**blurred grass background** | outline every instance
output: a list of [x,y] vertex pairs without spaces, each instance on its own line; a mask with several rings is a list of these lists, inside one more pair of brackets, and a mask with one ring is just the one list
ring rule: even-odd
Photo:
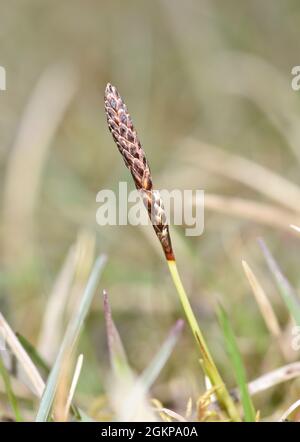
[[[0,95],[1,244],[0,309],[14,327],[35,344],[39,342],[45,308],[55,281],[70,247],[82,231],[88,232],[91,249],[94,235],[96,251],[108,253],[108,262],[100,286],[108,289],[113,313],[132,365],[138,373],[145,368],[176,319],[182,315],[171,281],[150,227],[141,229],[130,226],[100,227],[96,224],[96,193],[102,189],[117,189],[119,181],[127,181],[132,189],[131,179],[108,132],[103,107],[103,92],[108,81],[117,86],[127,103],[150,163],[156,188],[204,189],[207,193],[270,204],[286,212],[287,218],[297,225],[300,208],[299,199],[286,197],[288,190],[284,186],[272,202],[264,192],[276,188],[267,174],[262,192],[213,171],[206,154],[222,169],[214,145],[231,154],[245,157],[294,183],[297,195],[299,182],[300,136],[298,120],[300,115],[299,94],[291,89],[291,68],[299,63],[298,32],[300,20],[300,5],[296,0],[239,2],[159,0],[65,1],[0,1],[0,63],[7,71],[7,90]],[[176,256],[193,306],[224,377],[231,387],[235,384],[215,315],[215,301],[221,300],[229,314],[250,380],[278,366],[284,362],[264,323],[242,269],[241,259],[250,263],[269,297],[283,327],[288,323],[288,317],[255,239],[262,235],[278,260],[284,272],[295,287],[299,288],[299,242],[292,231],[265,222],[208,209],[205,213],[205,232],[200,238],[185,237],[183,228],[171,228]],[[190,333],[187,328],[151,393],[172,408],[183,410],[189,397],[196,399],[203,390],[203,379]],[[89,404],[104,393],[109,367],[101,299],[100,295],[94,304],[80,344],[85,360],[79,386],[82,403]],[[257,398],[257,408],[263,408],[265,416],[274,411],[274,405],[289,403],[299,394],[300,384],[294,381]],[[297,352],[290,352],[289,360],[297,360]]]

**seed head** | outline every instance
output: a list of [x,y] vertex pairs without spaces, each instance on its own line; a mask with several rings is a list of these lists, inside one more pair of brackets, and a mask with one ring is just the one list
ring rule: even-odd
[[117,145],[119,150],[123,157],[125,163],[131,172],[137,189],[152,190],[151,172],[141,145],[126,106],[115,87],[108,83],[105,92],[105,108],[109,129]]
[[126,164],[132,175],[136,188],[140,191],[156,234],[163,248],[167,260],[176,260],[173,253],[167,220],[162,200],[158,191],[153,189],[151,173],[146,157],[125,104],[115,87],[108,83],[105,92],[105,108],[107,119],[109,129]]

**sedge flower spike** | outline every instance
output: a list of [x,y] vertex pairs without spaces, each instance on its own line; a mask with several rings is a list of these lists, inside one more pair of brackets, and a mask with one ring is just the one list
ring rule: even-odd
[[156,234],[161,244],[166,257],[168,261],[174,261],[174,255],[171,242],[166,214],[159,191],[153,189],[151,173],[145,154],[134,127],[126,106],[123,100],[115,87],[108,83],[105,92],[105,108],[108,126],[127,167],[130,171],[137,189],[141,194],[144,203]]

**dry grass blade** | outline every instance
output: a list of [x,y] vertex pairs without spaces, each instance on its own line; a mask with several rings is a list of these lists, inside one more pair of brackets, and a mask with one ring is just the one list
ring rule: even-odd
[[75,392],[77,386],[81,371],[83,363],[83,354],[80,354],[77,360],[73,377],[67,399],[64,411],[64,420],[67,420],[70,408]]
[[[273,65],[262,58],[255,55],[244,52],[236,51],[227,51],[222,53],[217,59],[211,72],[218,72],[221,68],[224,78],[229,81],[222,82],[222,94],[226,90],[230,93],[236,94],[249,99],[261,110],[277,130],[282,134],[291,150],[300,162],[299,145],[300,131],[298,122],[299,116],[299,106],[297,94],[294,94],[286,88],[287,78]],[[220,84],[218,76],[216,78],[216,88]],[[248,75],[250,71],[252,75]]]
[[79,232],[76,243],[76,264],[75,275],[71,289],[70,295],[67,299],[66,309],[66,316],[71,317],[74,311],[80,302],[81,296],[84,290],[95,260],[95,244],[96,240],[94,234],[88,230],[83,229]]
[[60,343],[63,326],[63,321],[65,306],[71,285],[75,273],[76,253],[73,245],[68,253],[62,268],[56,280],[52,291],[49,296],[45,310],[44,317],[42,323],[38,344],[38,351],[46,362],[52,363]]
[[54,286],[47,302],[38,343],[38,351],[48,363],[52,363],[55,357],[62,338],[64,325],[66,318],[70,317],[74,309],[78,304],[91,268],[94,257],[94,236],[85,231],[80,231],[76,242],[70,249],[60,272],[55,282]]
[[[300,377],[300,362],[294,362],[281,367],[267,373],[249,382],[248,385],[249,395],[253,396],[269,389],[275,386],[293,379]],[[231,392],[232,397],[238,402],[241,400],[239,388],[234,388]],[[219,409],[218,404],[215,398],[212,402],[212,409]]]
[[185,418],[187,419],[191,418],[193,409],[193,401],[191,397],[190,396],[187,402],[185,414]]
[[300,325],[300,301],[298,296],[294,289],[290,284],[286,277],[283,274],[276,261],[265,243],[261,237],[258,241],[261,249],[264,255],[270,270],[274,276],[280,293],[292,317],[295,321],[297,325]]
[[300,212],[300,208],[299,204],[300,198],[300,188],[295,184],[263,166],[243,157],[229,153],[215,146],[207,144],[197,140],[192,139],[188,139],[182,142],[182,151],[181,158],[183,162],[187,162],[194,166],[204,168],[227,178],[238,182],[279,203],[283,206],[289,208],[295,215]]
[[280,421],[286,421],[289,416],[298,408],[300,407],[300,400],[298,400],[292,404],[284,413],[279,420]]
[[[250,220],[260,224],[284,230],[292,233],[289,226],[292,220],[293,222],[300,217],[294,213],[276,206],[247,199],[206,193],[205,196],[205,208],[212,211]],[[197,204],[196,203],[193,199],[193,204]]]
[[44,382],[35,366],[12,330],[0,312],[0,331],[5,341],[10,348],[13,353],[24,371],[29,382],[29,386],[38,397],[42,396],[45,386]]
[[157,410],[162,421],[165,422],[172,422],[172,420],[167,414],[162,411],[160,411],[164,408],[162,404],[158,399],[152,397],[151,402],[154,406],[154,407],[155,412]]
[[255,298],[258,305],[267,327],[272,335],[278,340],[281,334],[281,330],[276,316],[271,304],[265,292],[260,284],[257,279],[252,270],[246,261],[242,260],[242,263],[244,271],[251,287]]
[[4,256],[7,263],[24,256],[24,252],[30,250],[31,244],[30,239],[32,235],[33,213],[36,204],[40,182],[48,151],[56,131],[77,89],[77,76],[72,66],[59,64],[50,67],[42,74],[28,102],[20,123],[14,143],[11,149],[4,183],[3,230],[3,242]]
[[67,399],[68,392],[68,388],[70,381],[70,375],[71,367],[73,364],[73,354],[63,361],[61,368],[54,399],[53,404],[53,408],[51,413],[53,421],[61,422],[65,422],[65,407]]
[[[288,381],[295,378],[300,377],[300,362],[293,362],[295,363],[288,364],[263,375],[256,379],[249,382],[248,385],[249,392],[252,396],[264,391],[277,385]],[[232,392],[235,397],[239,397],[239,394],[237,390],[233,390]]]
[[168,416],[168,417],[172,419],[168,421],[170,421],[174,420],[178,422],[188,422],[187,419],[174,411],[169,409],[165,407],[158,407],[155,409],[160,415],[164,414]]

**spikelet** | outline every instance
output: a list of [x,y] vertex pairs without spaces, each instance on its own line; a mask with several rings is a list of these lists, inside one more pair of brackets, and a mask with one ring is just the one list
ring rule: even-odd
[[126,106],[116,88],[108,83],[105,92],[105,108],[107,119],[109,129],[126,164],[132,175],[137,190],[141,192],[144,203],[146,207],[154,229],[159,240],[162,246],[166,257],[168,261],[175,260],[169,233],[169,228],[163,204],[159,191],[153,189],[151,173],[146,157],[129,114]]

